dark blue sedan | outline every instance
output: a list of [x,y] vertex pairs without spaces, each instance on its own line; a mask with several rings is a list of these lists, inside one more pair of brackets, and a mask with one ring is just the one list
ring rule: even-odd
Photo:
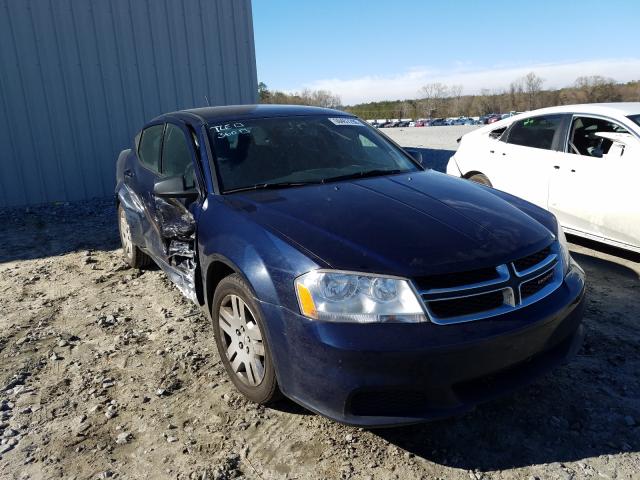
[[125,258],[132,267],[141,268],[153,261],[162,268],[184,295],[204,308],[212,320],[217,347],[227,372],[238,390],[251,400],[267,405],[282,394],[310,409],[343,423],[372,426],[412,423],[457,414],[534,379],[571,356],[581,344],[584,301],[584,271],[570,258],[563,233],[553,215],[507,193],[431,171],[373,127],[344,112],[320,108],[264,105],[203,108],[162,115],[146,125],[117,160],[117,194],[120,231]]

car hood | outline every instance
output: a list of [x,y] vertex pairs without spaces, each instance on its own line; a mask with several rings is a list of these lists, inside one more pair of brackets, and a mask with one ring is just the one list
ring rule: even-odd
[[225,200],[229,206],[282,237],[311,256],[322,266],[338,269],[396,275],[410,277],[469,270],[501,264],[536,252],[553,241],[554,234],[515,204],[520,202],[511,202],[483,186],[432,171],[413,173],[273,190],[260,190],[224,195]]

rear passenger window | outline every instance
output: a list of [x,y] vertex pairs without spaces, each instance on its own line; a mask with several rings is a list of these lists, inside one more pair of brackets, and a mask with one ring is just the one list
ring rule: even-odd
[[513,125],[509,131],[507,143],[529,147],[542,149],[551,150],[554,143],[554,138],[560,127],[562,120],[562,115],[552,115],[546,116],[532,117],[518,121]]
[[160,172],[160,150],[162,142],[162,137],[164,125],[155,125],[143,130],[138,149],[138,155],[142,163],[147,167],[157,172]]

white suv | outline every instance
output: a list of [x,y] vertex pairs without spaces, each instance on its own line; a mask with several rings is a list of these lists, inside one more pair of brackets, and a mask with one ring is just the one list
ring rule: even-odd
[[447,174],[469,179],[519,196],[553,212],[567,232],[627,249],[640,253],[640,103],[587,104],[553,107],[533,111],[507,118],[464,135],[456,152],[447,165]]

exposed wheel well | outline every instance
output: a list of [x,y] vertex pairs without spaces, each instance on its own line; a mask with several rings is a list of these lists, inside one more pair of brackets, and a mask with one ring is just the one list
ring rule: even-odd
[[482,172],[478,171],[470,171],[463,175],[463,178],[468,179],[474,175],[478,174],[483,175],[484,175]]
[[484,174],[480,172],[474,172],[469,172],[466,176],[462,177],[471,181],[490,187],[493,187],[492,183],[488,177]]
[[213,261],[208,268],[206,278],[206,294],[207,304],[210,308],[212,302],[213,296],[216,289],[221,280],[226,277],[235,273],[235,270],[225,263],[221,261]]

